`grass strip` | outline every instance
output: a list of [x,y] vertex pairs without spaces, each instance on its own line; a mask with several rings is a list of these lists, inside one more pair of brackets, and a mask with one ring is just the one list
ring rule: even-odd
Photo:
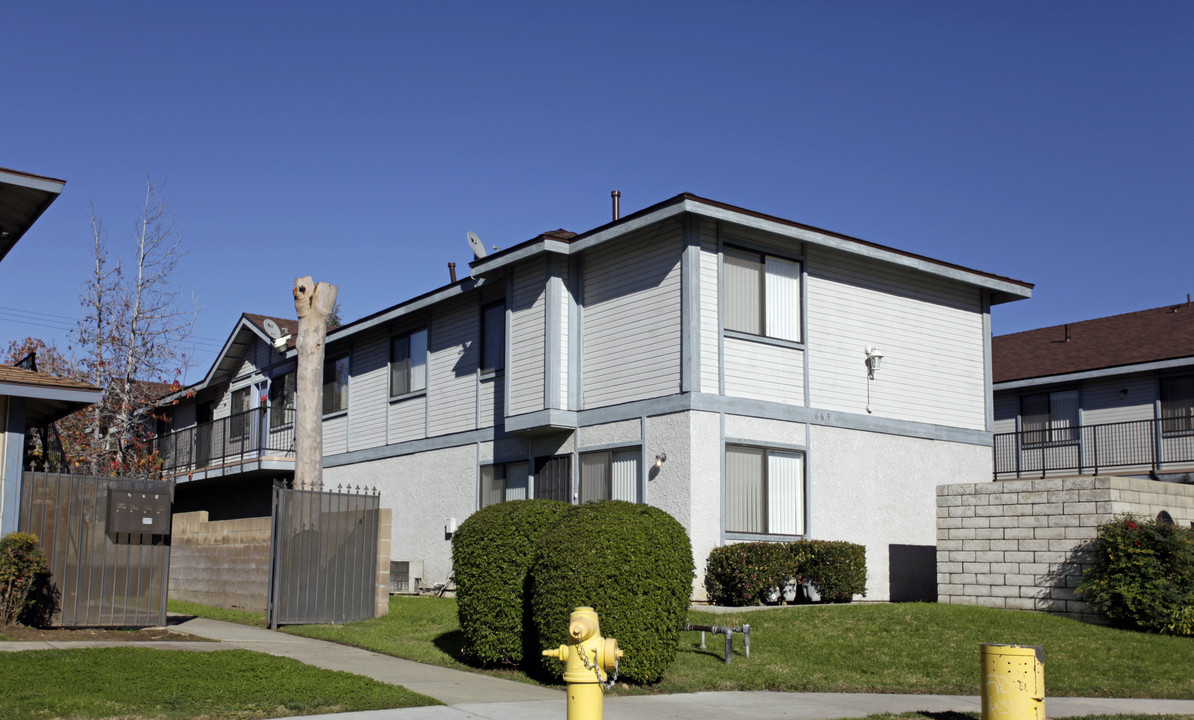
[[130,718],[148,717],[165,720],[236,718],[240,720],[431,705],[441,703],[398,686],[389,685],[348,673],[323,670],[288,659],[240,650],[198,652],[121,647],[0,653],[0,716],[6,720]]
[[[799,606],[736,614],[689,613],[693,624],[752,625],[752,655],[748,661],[743,655],[742,638],[736,634],[734,663],[725,666],[722,637],[707,637],[707,650],[700,650],[697,632],[682,633],[677,657],[660,683],[653,686],[615,689],[621,693],[756,690],[820,692],[864,692],[979,695],[979,644],[988,643],[1043,645],[1046,693],[1056,696],[1194,698],[1194,639],[1137,633],[1088,624],[1042,613],[928,603]],[[291,626],[286,632],[325,639],[430,664],[468,670],[452,599],[394,596],[387,617],[345,625]],[[514,668],[491,672],[513,679],[528,679]]]
[[167,607],[168,612],[259,627],[268,627],[265,615],[248,611],[213,607],[175,600],[168,600]]

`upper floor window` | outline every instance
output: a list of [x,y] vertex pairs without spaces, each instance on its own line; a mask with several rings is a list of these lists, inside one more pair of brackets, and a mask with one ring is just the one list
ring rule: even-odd
[[270,430],[293,424],[295,411],[295,390],[296,376],[295,372],[289,372],[281,376],[273,378],[270,384],[269,392],[270,410]]
[[250,423],[248,413],[250,409],[252,387],[245,387],[233,391],[231,396],[229,426],[229,438],[234,439],[248,437]]
[[395,397],[426,389],[427,371],[428,331],[424,329],[409,334],[395,337],[391,341],[390,396]]
[[581,503],[610,499],[637,502],[641,459],[641,450],[637,448],[629,449],[583,453],[579,456],[580,466],[580,487],[579,498]]
[[797,342],[801,339],[800,317],[801,313],[800,296],[801,263],[772,256],[730,247],[724,249],[723,268],[723,293],[724,329]]
[[1077,390],[1063,390],[1044,393],[1022,395],[1020,399],[1021,429],[1024,444],[1034,444],[1078,441],[1079,425],[1078,415],[1079,401]]
[[1160,384],[1160,397],[1162,428],[1163,433],[1185,433],[1194,432],[1194,376],[1179,376],[1181,377],[1162,378]]
[[482,306],[481,331],[481,356],[480,360],[482,372],[494,372],[504,368],[505,352],[505,307],[504,302],[497,302]]
[[726,533],[736,533],[787,535],[804,535],[804,457],[803,453],[756,447],[727,445],[725,449]]
[[323,413],[328,414],[348,410],[348,387],[350,371],[350,360],[349,355],[345,354],[333,358],[325,362],[323,382]]

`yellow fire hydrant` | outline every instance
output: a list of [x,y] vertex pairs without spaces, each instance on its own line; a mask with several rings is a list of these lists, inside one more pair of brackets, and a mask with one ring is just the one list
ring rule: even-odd
[[543,656],[556,658],[566,663],[563,679],[568,685],[567,720],[601,720],[603,713],[603,685],[608,677],[606,670],[614,670],[614,680],[609,681],[610,686],[616,680],[618,661],[624,654],[618,647],[616,639],[601,637],[598,616],[592,607],[580,607],[571,612],[568,644],[542,651]]

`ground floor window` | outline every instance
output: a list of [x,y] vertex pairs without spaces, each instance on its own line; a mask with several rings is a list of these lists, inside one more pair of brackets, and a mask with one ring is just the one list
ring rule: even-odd
[[497,503],[528,498],[529,482],[529,464],[525,462],[512,462],[481,467],[481,508]]
[[804,453],[758,447],[727,445],[725,449],[726,463],[726,531],[732,533],[804,535]]
[[591,452],[580,454],[580,489],[579,498],[582,503],[610,499],[637,502],[641,459],[641,450],[637,447],[632,449]]

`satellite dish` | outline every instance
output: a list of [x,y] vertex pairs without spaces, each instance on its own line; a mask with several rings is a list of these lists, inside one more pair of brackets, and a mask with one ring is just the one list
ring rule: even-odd
[[274,320],[267,318],[263,320],[263,326],[265,331],[270,338],[276,340],[282,336],[281,330]]
[[487,253],[484,246],[476,234],[470,231],[467,234],[469,244],[477,260],[486,257]]

